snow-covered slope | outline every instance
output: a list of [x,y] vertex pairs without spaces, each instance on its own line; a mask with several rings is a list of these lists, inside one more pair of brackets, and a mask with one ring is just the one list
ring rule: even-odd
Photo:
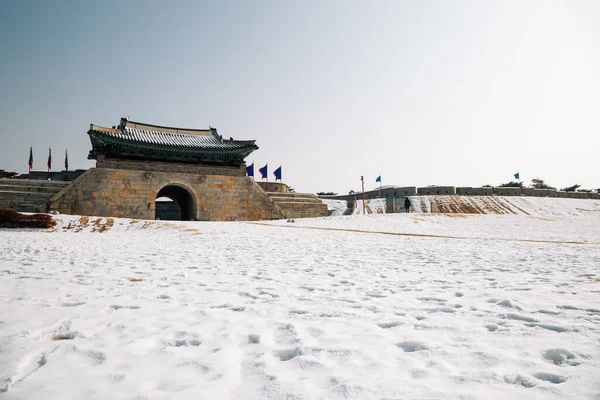
[[543,216],[571,216],[600,215],[600,200],[532,197],[521,196],[517,197],[501,196],[416,196],[410,198],[415,212],[432,212],[432,203],[436,204],[439,213],[498,214],[519,214]]
[[[600,216],[600,200],[582,199],[548,198],[526,197],[480,196],[411,196],[412,212],[421,213],[429,213],[486,214],[497,214],[551,216]],[[366,214],[381,214],[386,212],[385,199],[373,199],[365,201]],[[338,200],[323,200],[333,212],[333,215],[341,215],[340,209],[346,210],[346,202]],[[354,214],[362,214],[362,200],[358,200]]]
[[0,397],[10,399],[200,399],[596,399],[600,382],[600,219],[589,199],[557,210],[554,202],[514,203],[533,215],[378,214],[252,223],[176,222],[58,216],[59,225],[51,231],[0,230]]

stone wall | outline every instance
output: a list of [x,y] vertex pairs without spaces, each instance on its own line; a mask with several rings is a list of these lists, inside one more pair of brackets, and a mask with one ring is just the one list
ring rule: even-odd
[[491,196],[493,193],[493,188],[491,187],[456,187],[456,194],[459,195],[482,195]]
[[0,208],[9,208],[23,212],[37,212],[43,209],[43,205],[51,198],[70,184],[70,182],[49,180],[17,179],[0,179]]
[[521,191],[521,195],[533,197],[560,197],[557,191],[553,189],[542,189],[526,188],[522,188]]
[[96,167],[99,168],[128,170],[185,173],[201,175],[221,175],[228,176],[245,177],[246,173],[245,164],[239,167],[234,167],[215,165],[194,164],[170,162],[164,162],[137,160],[107,159],[102,156],[98,156]]
[[521,194],[521,188],[517,187],[494,187],[492,192],[496,195],[503,196],[520,196]]
[[[483,196],[489,196],[493,195],[502,196],[521,196],[544,197],[589,199],[596,199],[600,198],[600,193],[572,192],[565,192],[552,189],[541,189],[510,187],[465,187],[439,186],[431,186],[418,188],[412,187],[389,187],[384,189],[378,190],[365,191],[365,199],[385,198],[389,197],[400,196],[429,195],[461,195],[468,196],[472,195]],[[362,199],[362,193],[358,192],[353,194],[328,196],[328,195],[319,196],[324,199],[347,200],[358,200]]]
[[16,178],[18,179],[42,180],[63,181],[73,181],[87,170],[82,169],[78,169],[74,171],[36,171],[32,171],[27,174],[22,174]]
[[429,186],[427,187],[421,187],[417,189],[417,193],[420,195],[450,195],[455,194],[455,187],[449,186]]
[[[387,187],[380,190],[378,189],[369,191],[365,191],[365,199],[368,200],[368,199],[383,198],[395,196],[412,196],[417,194],[417,190],[416,187]],[[323,195],[318,197],[324,199],[331,199],[348,201],[349,200],[362,199],[362,192],[357,192],[357,193],[342,195]]]
[[573,198],[584,199],[591,198],[589,195],[589,193],[583,192],[566,192],[567,196],[567,198]]
[[196,216],[192,219],[207,221],[266,220],[284,218],[280,211],[253,180],[245,177],[217,175],[204,175],[169,172],[157,172],[100,168],[91,168],[50,200],[47,207],[63,213],[92,216],[103,216],[151,219],[155,219],[155,200],[160,190],[169,185],[174,185],[185,189],[192,196]]
[[289,189],[287,185],[282,183],[274,182],[265,182],[257,181],[257,183],[261,188],[267,192],[277,192],[288,193]]
[[412,196],[416,194],[417,192],[417,188],[415,187],[394,187],[392,188],[383,189],[381,194],[385,197],[396,196]]

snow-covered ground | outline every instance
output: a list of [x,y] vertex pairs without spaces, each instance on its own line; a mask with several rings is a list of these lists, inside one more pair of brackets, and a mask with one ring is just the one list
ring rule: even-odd
[[0,230],[0,398],[13,399],[583,399],[599,399],[600,387],[600,217],[591,204],[569,203],[571,207],[592,211],[550,213],[535,199],[528,215],[435,215],[423,214],[367,215],[253,223],[154,222],[57,216],[60,225],[51,231]]
[[[352,214],[356,215],[383,214],[386,212],[386,199],[373,199],[364,201],[365,205],[363,213],[363,200],[356,200],[356,204]],[[343,200],[321,199],[322,202],[327,205],[328,208],[331,212],[331,216],[340,216],[344,214],[348,208],[348,202]]]

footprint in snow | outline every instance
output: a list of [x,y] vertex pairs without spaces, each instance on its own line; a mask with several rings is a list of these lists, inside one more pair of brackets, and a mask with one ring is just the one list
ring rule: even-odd
[[518,320],[528,322],[537,322],[534,318],[523,316],[517,314],[511,313],[507,313],[505,314],[501,314],[500,313],[499,318],[505,319]]
[[252,334],[248,335],[248,343],[251,344],[259,344],[260,342],[260,335],[256,334]]
[[172,347],[186,347],[190,346],[197,347],[201,345],[202,343],[200,340],[196,339],[176,339],[174,340],[164,340],[165,345]]
[[414,352],[423,350],[427,350],[428,348],[425,344],[419,341],[402,341],[404,342],[397,343],[396,346],[400,348],[405,352]]
[[542,357],[547,361],[556,365],[563,366],[561,365],[567,364],[573,366],[581,365],[579,364],[581,363],[575,360],[576,356],[575,354],[565,349],[561,348],[556,348],[552,349],[549,349],[543,352]]
[[54,334],[51,338],[52,341],[73,340],[77,335],[77,333],[75,332],[64,332],[62,333],[58,333]]
[[403,324],[403,322],[397,321],[392,321],[394,322],[389,322],[377,323],[377,324],[380,328],[387,329],[395,327]]
[[297,347],[296,348],[280,350],[274,352],[275,356],[279,358],[283,362],[291,360],[295,358],[296,357],[303,355],[303,352],[301,348]]
[[431,309],[426,310],[431,313],[443,312],[446,313],[455,313],[456,311],[455,309],[448,307],[441,307],[437,308]]
[[86,304],[85,302],[76,302],[70,303],[66,302],[68,303],[62,303],[61,306],[64,307],[75,307]]
[[513,308],[520,311],[521,310],[523,310],[520,307],[513,305],[511,301],[506,299],[507,300],[503,300],[496,303],[498,305],[507,308]]
[[569,331],[569,329],[562,327],[554,325],[539,323],[525,323],[526,326],[531,327],[538,327],[560,333],[564,332]]
[[566,382],[568,380],[565,377],[551,373],[539,372],[540,373],[535,373],[533,374],[536,378],[541,380],[550,382],[554,384],[558,384]]
[[126,306],[116,305],[112,305],[108,307],[114,310],[123,309],[131,309],[133,310],[142,308],[139,306]]
[[524,387],[527,388],[531,388],[537,385],[533,382],[525,377],[522,376],[517,374],[518,375],[512,376],[508,376],[508,375],[504,377],[504,381],[509,384],[519,385]]

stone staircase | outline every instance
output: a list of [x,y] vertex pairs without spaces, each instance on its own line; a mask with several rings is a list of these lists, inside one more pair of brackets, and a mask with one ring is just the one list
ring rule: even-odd
[[0,179],[0,208],[9,208],[21,212],[43,212],[45,203],[57,193],[70,184],[70,181],[35,180],[25,179]]
[[328,216],[329,212],[326,204],[323,203],[315,194],[277,192],[266,192],[266,194],[272,202],[276,204],[284,213],[287,219],[300,218],[310,218]]

